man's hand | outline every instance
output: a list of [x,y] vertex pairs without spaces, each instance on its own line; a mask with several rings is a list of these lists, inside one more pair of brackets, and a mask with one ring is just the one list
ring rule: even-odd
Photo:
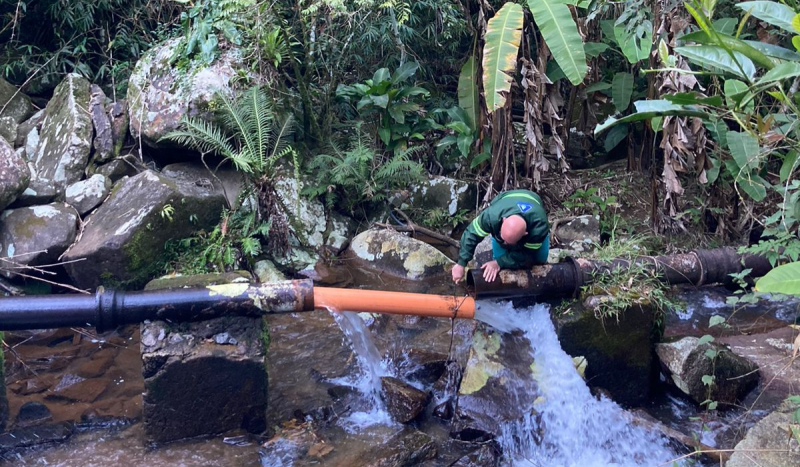
[[457,264],[453,267],[452,272],[452,276],[453,280],[456,284],[461,281],[464,277],[465,273],[465,267],[458,264]]
[[483,271],[483,276],[486,282],[493,282],[497,276],[497,275],[500,270],[500,268],[497,261],[491,261],[486,263],[482,267]]

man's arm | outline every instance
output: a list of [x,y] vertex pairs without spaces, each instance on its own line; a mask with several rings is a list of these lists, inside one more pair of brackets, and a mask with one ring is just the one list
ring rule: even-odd
[[488,226],[484,224],[482,220],[483,216],[482,214],[476,217],[469,225],[462,235],[460,243],[459,257],[457,263],[461,266],[466,266],[473,256],[477,246],[485,237],[489,235]]

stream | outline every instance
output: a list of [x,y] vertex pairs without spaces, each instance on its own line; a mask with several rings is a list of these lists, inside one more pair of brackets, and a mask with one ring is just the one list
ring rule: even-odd
[[[0,465],[84,467],[116,465],[145,466],[250,466],[363,465],[379,447],[404,428],[391,419],[380,397],[380,376],[404,377],[416,369],[408,353],[416,350],[442,354],[465,365],[475,322],[399,316],[319,312],[268,316],[272,338],[268,354],[269,400],[267,417],[273,437],[268,441],[238,431],[209,439],[187,440],[156,448],[144,446],[142,440],[141,409],[142,381],[138,326],[130,326],[101,335],[69,330],[7,333],[7,343],[14,351],[5,353],[11,419],[25,401],[45,402],[55,421],[78,421],[76,433],[68,442],[45,449],[0,453]],[[672,465],[671,460],[679,457],[662,437],[632,424],[628,413],[606,397],[596,397],[576,371],[571,358],[560,348],[547,305],[515,309],[508,303],[481,303],[476,318],[503,332],[522,332],[531,344],[529,351],[536,363],[535,378],[543,400],[536,408],[542,418],[530,417],[504,427],[499,442],[511,459],[505,465],[552,467],[622,467]],[[744,423],[739,410],[697,422],[698,408],[667,390],[645,409],[666,424],[685,433],[701,433],[703,442],[717,447],[737,438],[764,414],[757,408]],[[668,317],[667,333],[703,335],[710,316],[725,309],[723,288],[682,293],[687,307]],[[424,465],[449,465],[476,448],[450,438],[447,423],[429,414],[414,425],[437,441],[438,456]],[[796,320],[795,308],[783,305],[751,307],[736,315],[733,326],[766,332]],[[58,381],[81,373],[90,401],[70,400],[57,393]],[[332,402],[332,392],[351,389],[343,402]],[[427,290],[431,293],[447,293],[452,289],[442,283]],[[409,381],[421,390],[431,389],[431,383]],[[399,282],[383,287],[407,290],[407,285]],[[534,383],[522,381],[516,385],[523,392]],[[534,435],[540,428],[545,435],[541,443]]]

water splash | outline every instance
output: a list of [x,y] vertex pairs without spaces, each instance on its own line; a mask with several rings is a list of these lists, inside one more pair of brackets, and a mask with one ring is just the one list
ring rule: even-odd
[[[542,418],[538,422],[533,415],[505,427],[499,441],[515,466],[548,467],[647,467],[668,464],[678,456],[668,448],[665,438],[633,425],[628,415],[614,402],[606,398],[596,399],[575,369],[572,359],[562,350],[546,306],[540,305],[517,311],[508,303],[481,303],[476,318],[504,332],[519,328],[532,344],[530,351],[536,363],[535,380],[528,381],[528,390],[533,391],[538,387],[544,401],[535,408]],[[537,440],[534,436],[540,428],[544,438]]]

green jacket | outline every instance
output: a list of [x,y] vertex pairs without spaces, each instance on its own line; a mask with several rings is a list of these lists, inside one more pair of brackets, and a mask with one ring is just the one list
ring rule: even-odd
[[507,254],[496,260],[501,268],[512,268],[519,264],[527,262],[534,251],[538,250],[549,233],[550,228],[547,220],[547,216],[539,196],[528,190],[512,190],[500,194],[493,199],[489,206],[473,220],[462,235],[458,264],[465,267],[472,258],[475,250],[484,237],[491,235],[497,240],[501,240],[500,233],[502,218],[514,215],[519,215],[525,219],[527,226],[527,235],[514,245],[510,245],[501,243]]

